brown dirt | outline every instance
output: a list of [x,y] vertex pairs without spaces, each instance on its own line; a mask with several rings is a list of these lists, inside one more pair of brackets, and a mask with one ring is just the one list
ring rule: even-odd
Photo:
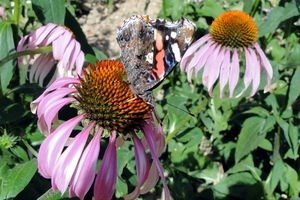
[[[106,54],[108,58],[113,59],[119,57],[120,53],[120,50],[115,38],[118,26],[127,18],[134,14],[146,14],[155,19],[157,15],[161,9],[162,5],[162,0],[138,0],[140,1],[132,0],[114,0],[113,5],[109,8],[106,0],[85,0],[81,2],[81,8],[83,12],[86,12],[86,14],[81,15],[78,20],[87,38],[89,44],[94,47]],[[149,5],[146,7],[147,3]]]

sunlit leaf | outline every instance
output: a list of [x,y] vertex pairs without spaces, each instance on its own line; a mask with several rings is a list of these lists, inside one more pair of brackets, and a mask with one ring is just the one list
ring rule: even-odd
[[275,122],[275,121],[274,117],[269,116],[271,117],[266,118],[266,119],[258,117],[253,117],[246,119],[242,127],[242,129],[237,142],[237,145],[235,153],[235,159],[236,163],[246,155],[252,151],[253,150],[257,148],[261,141],[265,138],[267,131],[274,126]]
[[[15,48],[14,44],[13,33],[12,28],[10,23],[6,22],[1,22],[0,25],[0,42],[1,46],[0,51],[0,60],[11,54],[15,52]],[[7,87],[9,83],[12,78],[15,67],[15,62],[12,60],[2,65],[4,66],[0,66],[0,79],[2,93],[7,91]]]
[[0,198],[1,199],[7,199],[16,197],[16,195],[22,191],[30,181],[37,169],[37,163],[36,158],[32,160],[22,164],[18,164],[14,167],[11,169],[7,170],[5,174],[1,174],[2,179],[1,186],[0,185],[2,192]]

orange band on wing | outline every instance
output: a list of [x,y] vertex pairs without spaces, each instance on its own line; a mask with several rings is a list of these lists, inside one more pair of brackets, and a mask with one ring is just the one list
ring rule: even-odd
[[156,74],[157,77],[152,77],[155,79],[159,78],[163,76],[165,72],[164,62],[164,58],[165,54],[163,50],[158,53],[157,54],[155,58],[157,62],[156,66],[157,67],[153,69],[153,74]]

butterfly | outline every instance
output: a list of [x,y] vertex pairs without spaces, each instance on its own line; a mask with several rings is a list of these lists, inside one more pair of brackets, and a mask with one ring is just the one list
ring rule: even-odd
[[146,102],[154,106],[154,99],[152,90],[160,84],[170,73],[181,59],[183,55],[192,41],[195,30],[195,24],[186,18],[182,18],[175,22],[171,22],[161,19],[152,20],[149,16],[141,15],[133,15],[122,23],[118,28],[116,39],[121,49],[120,59],[123,64],[127,76],[127,80],[130,85],[131,91],[136,95],[142,98]]

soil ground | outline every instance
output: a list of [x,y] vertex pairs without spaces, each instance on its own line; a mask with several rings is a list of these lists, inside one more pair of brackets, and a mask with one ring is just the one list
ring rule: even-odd
[[112,6],[108,6],[107,1],[105,0],[84,0],[80,2],[81,11],[78,20],[87,38],[89,44],[94,47],[106,54],[108,58],[113,59],[119,57],[120,53],[120,50],[115,38],[116,36],[117,28],[123,21],[129,17],[134,14],[144,15],[145,14],[149,15],[151,18],[155,19],[162,7],[162,1],[160,0],[114,0]]

